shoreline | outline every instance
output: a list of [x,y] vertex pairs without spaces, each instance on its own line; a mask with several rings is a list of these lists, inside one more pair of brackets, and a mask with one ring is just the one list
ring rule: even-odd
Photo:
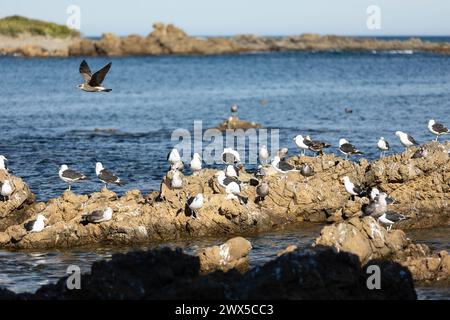
[[12,37],[0,35],[0,55],[11,56],[38,57],[104,56],[162,56],[179,55],[183,56],[228,55],[247,53],[270,52],[393,52],[405,53],[424,52],[446,55],[450,54],[450,42],[440,42],[426,41],[416,38],[403,39],[399,40],[395,37],[388,39],[371,38],[362,36],[343,36],[307,34],[288,36],[268,36],[246,35],[199,37],[187,35],[183,30],[171,24],[154,23],[152,32],[148,36],[132,35],[119,37],[111,33],[104,33],[99,40],[95,39],[78,37],[66,38],[53,38],[45,36],[32,36],[23,34],[17,37]]

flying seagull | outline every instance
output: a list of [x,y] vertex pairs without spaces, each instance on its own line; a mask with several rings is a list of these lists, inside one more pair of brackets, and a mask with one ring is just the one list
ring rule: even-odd
[[366,195],[366,191],[360,186],[356,185],[350,181],[349,177],[348,176],[344,176],[343,179],[345,189],[354,199],[354,196],[361,196],[359,197]]
[[306,150],[309,150],[309,146],[304,142],[306,142],[304,137],[301,135],[297,135],[297,136],[293,138],[293,139],[295,143],[298,148],[302,149],[302,154],[304,157]]
[[47,220],[43,215],[39,214],[37,217],[37,219],[29,221],[24,224],[25,230],[29,232],[39,232],[43,230],[45,226],[45,221]]
[[407,134],[401,131],[396,131],[395,134],[400,140],[401,144],[406,148],[416,145],[418,145],[414,138]]
[[204,198],[202,193],[198,193],[195,197],[189,197],[188,195],[188,198],[186,202],[186,206],[187,216],[191,216],[195,218],[197,218],[197,211],[203,207],[204,202]]
[[87,214],[81,216],[84,223],[88,224],[89,223],[98,223],[108,221],[112,219],[113,210],[109,207],[108,207],[103,210],[95,210]]
[[118,177],[108,170],[104,168],[101,162],[97,162],[96,165],[95,169],[97,177],[105,184],[106,189],[108,184],[115,184],[120,186],[124,184],[122,180]]
[[3,199],[7,199],[9,202],[10,198],[10,197],[14,190],[13,191],[13,187],[11,184],[9,180],[4,180],[2,184],[2,182],[0,182],[0,192],[3,197]]
[[341,153],[345,154],[345,159],[347,160],[349,155],[350,156],[355,155],[360,155],[364,153],[362,152],[355,147],[354,145],[350,144],[348,140],[341,138],[339,141],[339,149]]
[[384,153],[390,149],[390,145],[389,144],[384,138],[385,137],[380,137],[380,138],[377,143],[377,146],[380,151],[380,158],[384,156]]
[[84,59],[80,64],[79,71],[84,80],[84,83],[78,85],[78,88],[84,91],[89,92],[109,92],[113,89],[108,89],[102,86],[101,85],[112,64],[111,62],[104,66],[104,67],[93,74],[92,73],[87,63]]
[[71,190],[71,184],[80,181],[84,180],[88,180],[88,177],[83,174],[80,173],[73,170],[69,169],[67,165],[63,164],[60,168],[59,171],[59,175],[60,179],[69,184],[69,189],[67,190]]
[[441,135],[447,134],[450,133],[449,129],[442,124],[434,122],[436,121],[432,119],[428,121],[428,127],[429,131],[435,135],[436,135],[436,137],[435,141],[438,141],[438,137]]
[[196,175],[202,168],[202,161],[201,157],[199,153],[195,153],[194,152],[193,157],[190,163],[190,167],[194,175]]
[[407,218],[403,215],[392,212],[384,212],[378,219],[378,221],[388,225],[387,231],[391,230],[392,226],[396,223],[406,219]]

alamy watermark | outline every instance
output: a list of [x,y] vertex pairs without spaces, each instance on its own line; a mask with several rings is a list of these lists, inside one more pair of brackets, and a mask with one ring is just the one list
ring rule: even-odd
[[377,265],[369,265],[366,270],[366,273],[371,275],[367,278],[366,282],[367,288],[370,290],[378,289],[377,290],[381,289],[381,270],[379,266]]
[[72,4],[67,7],[66,12],[69,16],[66,21],[66,24],[68,28],[75,30],[80,30],[81,28],[81,10],[79,6],[77,5]]
[[81,288],[81,270],[79,266],[75,265],[69,265],[66,271],[67,274],[69,274],[68,279],[67,277],[66,283],[67,289],[72,290],[77,289],[75,290],[80,290]]
[[381,28],[381,9],[379,6],[375,5],[371,5],[367,7],[366,11],[367,17],[366,21],[366,25],[369,30],[380,30]]

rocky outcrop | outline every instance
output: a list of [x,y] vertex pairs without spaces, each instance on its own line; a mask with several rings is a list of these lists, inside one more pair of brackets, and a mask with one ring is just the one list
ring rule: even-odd
[[23,222],[33,214],[33,208],[29,208],[35,200],[35,196],[21,178],[11,175],[3,170],[0,170],[0,185],[4,180],[9,180],[13,188],[13,192],[9,198],[0,199],[0,245],[6,240],[6,235],[1,235],[1,231],[4,231],[8,226],[19,224]]
[[200,268],[202,272],[210,272],[218,270],[227,271],[231,269],[237,269],[243,271],[247,270],[249,266],[248,254],[252,247],[249,241],[242,237],[236,237],[231,239],[219,246],[206,247],[198,252],[198,256],[200,260]]
[[110,261],[95,262],[89,274],[81,275],[81,290],[68,290],[66,277],[60,279],[57,283],[43,286],[33,294],[22,294],[16,295],[6,290],[0,290],[0,298],[60,300],[76,299],[209,299],[355,299],[416,299],[416,295],[411,277],[407,269],[395,263],[386,261],[379,263],[381,271],[381,290],[369,290],[366,283],[368,276],[365,267],[361,267],[356,256],[346,253],[338,253],[328,248],[315,248],[304,250],[297,250],[282,256],[261,267],[257,267],[244,274],[237,272],[217,272],[206,274],[201,274],[199,258],[184,254],[179,250],[166,249],[113,255]]
[[264,37],[253,35],[238,35],[231,37],[210,37],[206,38],[190,37],[182,30],[171,24],[154,23],[152,32],[148,36],[132,35],[121,37],[116,36],[110,33],[105,33],[100,40],[95,40],[74,37],[66,39],[54,38],[46,38],[45,43],[32,36],[26,38],[27,42],[18,41],[16,37],[6,37],[8,46],[0,44],[0,54],[15,55],[22,55],[30,57],[65,56],[95,56],[99,55],[112,56],[143,55],[205,55],[234,54],[246,52],[293,51],[334,52],[352,51],[379,52],[403,52],[407,53],[417,51],[431,52],[441,54],[450,54],[450,44],[445,42],[430,42],[412,38],[408,40],[385,40],[335,36],[322,36],[314,34],[305,34],[296,36],[280,37]]
[[339,252],[348,252],[357,255],[362,264],[366,264],[369,260],[378,259],[390,259],[399,263],[408,268],[412,275],[414,280],[419,281],[429,280],[436,281],[444,280],[450,282],[450,270],[449,265],[450,259],[447,251],[442,251],[438,253],[432,254],[430,249],[424,244],[416,244],[407,239],[405,233],[401,230],[394,230],[388,231],[377,223],[371,216],[360,219],[355,217],[345,222],[337,223],[323,228],[320,235],[315,241],[314,245],[320,245],[333,247]]
[[231,116],[223,122],[219,124],[217,128],[222,131],[224,131],[228,129],[234,129],[232,130],[239,129],[244,129],[259,128],[263,127],[261,125],[254,122],[252,122],[241,120],[236,116]]
[[[219,186],[215,177],[216,170],[204,169],[197,174],[184,177],[183,189],[170,189],[170,173],[162,180],[160,192],[153,192],[144,197],[138,190],[131,190],[121,197],[106,189],[89,195],[78,195],[67,191],[60,197],[24,208],[22,215],[12,214],[3,215],[14,219],[0,232],[0,246],[15,248],[44,248],[77,246],[98,243],[130,244],[154,240],[172,240],[180,238],[240,234],[269,230],[288,223],[301,221],[324,222],[338,222],[361,216],[361,206],[369,200],[362,198],[351,199],[343,187],[342,176],[349,175],[351,180],[367,187],[377,187],[387,192],[397,200],[392,209],[406,215],[409,219],[397,227],[402,228],[448,224],[449,214],[449,143],[439,144],[432,142],[423,147],[429,150],[427,158],[411,159],[411,154],[414,150],[384,158],[371,163],[364,159],[357,163],[345,160],[332,154],[316,157],[292,157],[288,161],[295,165],[309,164],[316,174],[306,179],[297,172],[281,174],[267,168],[268,175],[266,179],[270,189],[269,195],[261,203],[255,203],[255,187],[248,184],[243,185],[242,195],[249,198],[246,206],[234,200],[227,200],[223,188]],[[114,210],[112,220],[98,224],[81,224],[81,216],[93,210],[102,209],[108,206]],[[46,228],[38,233],[27,233],[22,225],[25,219],[34,218],[39,212],[48,219]],[[199,193],[204,193],[205,204],[198,212],[198,218],[191,217],[186,209],[186,199]],[[240,181],[247,182],[254,176],[241,168]],[[364,259],[378,257],[371,255],[368,243],[365,248],[367,255]],[[357,219],[347,226],[355,226]],[[18,209],[19,203],[13,207]]]

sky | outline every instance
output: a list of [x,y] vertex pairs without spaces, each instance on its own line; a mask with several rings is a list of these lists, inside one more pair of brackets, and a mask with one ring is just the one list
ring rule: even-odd
[[[147,35],[151,30],[154,22],[174,23],[191,35],[226,35],[245,34],[268,35],[291,35],[305,33],[348,35],[450,35],[450,0],[444,0],[261,0],[125,0],[112,1],[102,0],[2,0],[0,4],[0,18],[15,14],[65,24],[69,16],[66,9],[71,5],[77,5],[80,9],[80,30],[84,36],[98,36],[105,32],[112,32],[119,35],[136,34]],[[366,27],[369,15],[366,11],[372,4],[380,9],[378,29]]]

